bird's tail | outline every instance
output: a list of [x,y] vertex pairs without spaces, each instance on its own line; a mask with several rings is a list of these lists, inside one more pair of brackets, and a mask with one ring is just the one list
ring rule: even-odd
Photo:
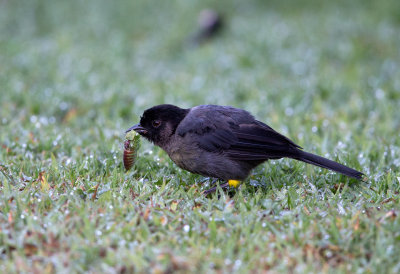
[[356,179],[361,180],[364,174],[356,170],[343,165],[331,160],[322,157],[317,155],[299,150],[299,154],[293,157],[292,158],[308,163],[314,165],[334,171]]

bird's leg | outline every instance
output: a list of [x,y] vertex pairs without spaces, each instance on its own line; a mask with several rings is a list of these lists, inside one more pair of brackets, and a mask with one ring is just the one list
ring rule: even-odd
[[[228,180],[228,182],[226,182],[220,185],[223,190],[228,189],[230,187],[237,188],[240,184],[241,182],[237,180]],[[217,187],[217,185],[203,192],[203,194],[207,196],[208,194],[213,193],[216,191]],[[214,181],[213,182],[214,184]],[[216,184],[216,181],[215,182]]]
[[216,186],[218,181],[219,181],[219,179],[210,177],[208,177],[204,178],[201,182],[202,186],[203,185],[207,184],[208,186],[212,187]]
[[212,178],[210,185],[212,187],[216,187],[219,180],[216,178]]
[[[203,193],[206,197],[209,194],[214,193],[216,190],[218,186],[218,185],[215,186],[207,190],[203,191]],[[229,183],[227,182],[224,183],[219,186],[223,189],[225,189],[229,187]]]

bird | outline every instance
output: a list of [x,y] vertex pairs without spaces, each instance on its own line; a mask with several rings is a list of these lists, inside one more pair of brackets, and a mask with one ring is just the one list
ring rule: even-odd
[[[305,151],[291,140],[255,118],[248,111],[230,106],[210,105],[201,105],[186,109],[170,104],[161,104],[150,108],[144,111],[139,123],[129,128],[125,133],[134,130],[146,139],[164,150],[178,167],[193,173],[221,180],[225,182],[221,187],[236,187],[249,176],[251,170],[266,161],[284,158],[290,158],[340,173],[349,177],[361,180],[364,174],[356,170],[331,160]],[[205,193],[207,194],[216,190],[216,186]]]
[[209,9],[204,9],[199,13],[198,20],[198,30],[190,37],[189,41],[189,45],[194,46],[198,46],[214,37],[222,31],[224,26],[224,22],[223,17],[220,13],[215,10]]

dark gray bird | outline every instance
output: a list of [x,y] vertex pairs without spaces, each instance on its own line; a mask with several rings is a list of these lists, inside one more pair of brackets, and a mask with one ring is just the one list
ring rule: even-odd
[[214,37],[222,31],[224,25],[223,20],[224,22],[222,15],[216,11],[211,9],[205,9],[200,12],[198,19],[198,29],[195,34],[191,37],[189,41],[192,46],[197,46],[206,41]]
[[278,159],[286,157],[298,160],[337,172],[356,179],[362,179],[363,173],[328,159],[303,151],[302,148],[286,137],[277,132],[267,125],[257,120],[247,111],[228,106],[202,105],[187,109],[183,109],[173,105],[165,104],[152,107],[144,112],[139,123],[128,129],[127,132],[134,130],[147,139],[167,152],[171,159],[180,167],[190,172],[227,181],[232,180],[244,180],[253,168],[270,159]]

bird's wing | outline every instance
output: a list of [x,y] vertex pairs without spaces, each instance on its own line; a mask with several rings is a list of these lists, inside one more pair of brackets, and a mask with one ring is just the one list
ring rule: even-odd
[[[185,118],[182,121],[176,130],[177,134],[181,136],[190,135],[194,141],[202,148],[208,151],[228,150],[230,146],[238,141],[237,137],[233,134],[232,129],[238,127],[233,117],[225,112],[235,110],[237,109],[228,107],[209,105],[205,106],[199,106],[192,108]],[[246,117],[247,112],[243,111]],[[252,116],[249,113],[250,119]]]
[[258,160],[275,159],[294,155],[300,147],[286,137],[277,132],[267,125],[259,121],[256,120],[252,123],[244,124],[240,124],[238,128],[231,131],[237,138],[237,142],[231,144],[230,148],[225,152],[230,158],[240,160]]
[[299,147],[290,140],[277,132],[267,125],[254,119],[252,115],[243,110],[228,107],[212,106],[200,106],[191,110],[190,112],[177,128],[177,133],[181,136],[190,135],[191,139],[201,148],[211,152],[220,152],[235,160],[262,160],[279,158],[291,155]]

